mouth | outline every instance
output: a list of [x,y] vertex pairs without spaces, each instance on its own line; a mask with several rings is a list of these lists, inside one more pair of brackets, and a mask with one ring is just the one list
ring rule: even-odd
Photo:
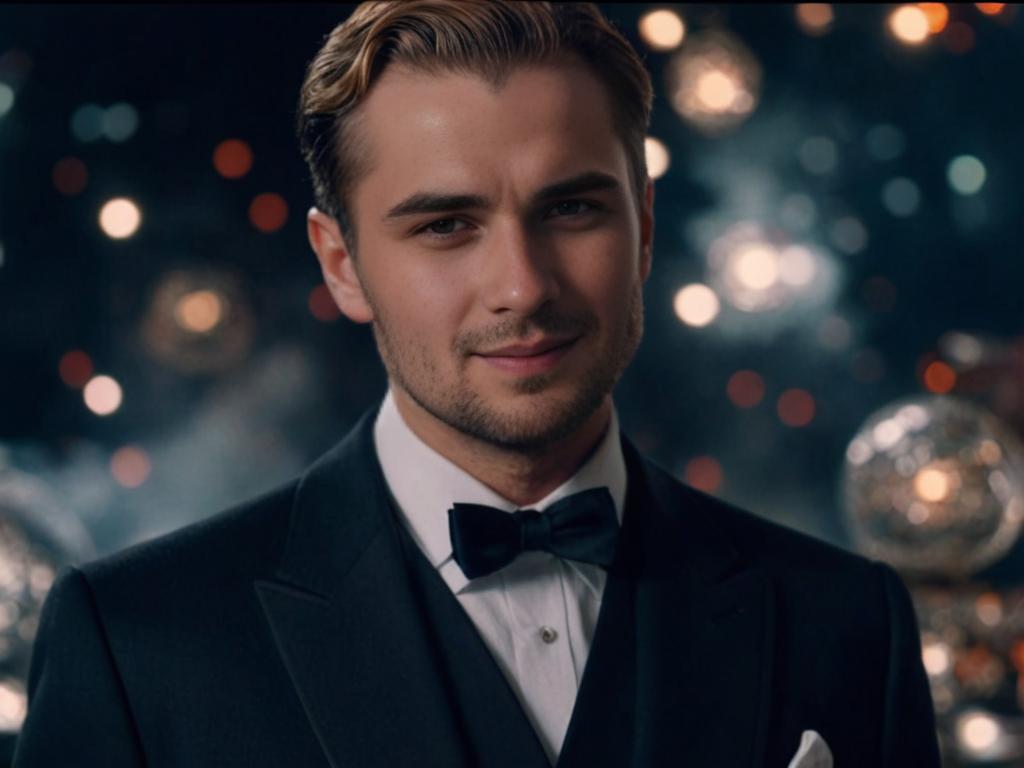
[[575,344],[580,336],[564,339],[551,338],[539,340],[530,344],[520,344],[510,345],[488,352],[475,355],[492,367],[504,372],[521,375],[542,373],[554,368]]

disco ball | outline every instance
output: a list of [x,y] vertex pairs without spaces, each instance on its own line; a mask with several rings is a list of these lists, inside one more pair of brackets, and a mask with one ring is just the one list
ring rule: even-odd
[[951,397],[929,396],[901,400],[871,415],[847,447],[843,483],[844,507],[856,544],[868,556],[884,560],[904,571],[963,578],[1000,558],[1017,540],[1024,517],[1024,451],[1016,437],[991,414],[968,402]]
[[3,469],[0,473],[0,733],[14,733],[20,729],[27,707],[24,682],[26,678],[42,605],[59,567],[69,560],[68,548],[61,540],[57,530],[50,530],[51,521],[56,521],[63,516],[54,499],[40,482],[28,475],[11,469]]
[[746,120],[758,104],[761,81],[761,68],[753,53],[738,39],[732,35],[721,31],[712,31],[692,36],[668,62],[666,72],[669,100],[674,109],[684,120],[704,133],[717,134],[734,127]]
[[1018,761],[1024,757],[1024,590],[1017,588],[999,590],[984,584],[966,583],[946,586],[915,587],[913,595],[921,636],[923,666],[928,676],[945,765],[963,766],[994,761]]
[[147,350],[159,361],[183,373],[214,373],[229,369],[246,356],[252,343],[253,321],[243,290],[237,278],[226,272],[210,269],[172,271],[162,276],[152,295],[142,329],[142,336]]

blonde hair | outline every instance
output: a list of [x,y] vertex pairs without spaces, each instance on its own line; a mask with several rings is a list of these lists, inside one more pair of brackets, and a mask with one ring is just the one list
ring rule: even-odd
[[355,235],[347,206],[348,195],[366,168],[366,154],[353,127],[358,121],[357,108],[388,64],[399,63],[419,71],[472,73],[499,87],[516,66],[559,62],[579,58],[608,90],[614,126],[626,149],[635,193],[641,201],[647,178],[644,149],[653,95],[650,77],[636,51],[592,3],[511,2],[491,0],[399,0],[361,3],[348,19],[334,28],[307,69],[299,100],[297,130],[301,152],[310,170],[317,207],[337,220],[350,247],[355,246]]

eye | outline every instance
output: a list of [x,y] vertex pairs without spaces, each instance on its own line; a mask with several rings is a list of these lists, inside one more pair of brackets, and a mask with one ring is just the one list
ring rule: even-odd
[[[450,235],[465,228],[465,222],[452,218],[442,219],[430,223],[421,228],[420,232],[425,232],[437,236],[442,237]],[[462,225],[462,227],[457,227],[457,225]]]
[[580,200],[569,200],[557,203],[551,210],[556,212],[561,216],[573,216],[588,212],[597,208],[593,204]]

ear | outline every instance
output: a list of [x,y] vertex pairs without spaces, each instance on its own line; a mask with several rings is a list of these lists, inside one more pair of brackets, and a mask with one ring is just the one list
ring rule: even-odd
[[654,184],[652,179],[648,178],[645,188],[643,206],[640,212],[641,234],[641,257],[640,268],[642,281],[646,281],[651,271],[654,233]]
[[351,320],[358,323],[365,323],[373,321],[373,313],[365,294],[351,254],[342,236],[337,220],[314,207],[307,213],[307,233],[310,244],[319,261],[324,281],[340,311]]

